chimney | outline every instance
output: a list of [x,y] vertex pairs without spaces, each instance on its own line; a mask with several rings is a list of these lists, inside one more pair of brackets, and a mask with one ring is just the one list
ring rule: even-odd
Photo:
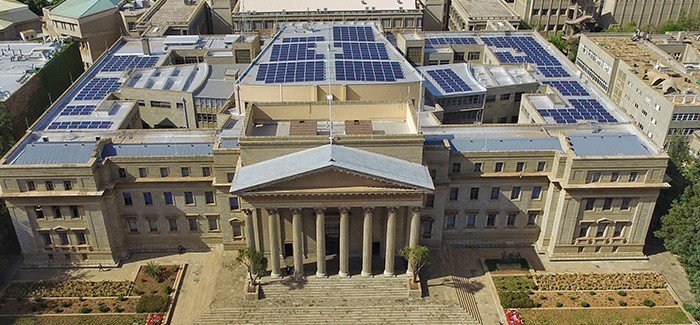
[[150,42],[148,38],[149,37],[143,37],[141,41],[142,45],[142,50],[144,55],[151,55]]

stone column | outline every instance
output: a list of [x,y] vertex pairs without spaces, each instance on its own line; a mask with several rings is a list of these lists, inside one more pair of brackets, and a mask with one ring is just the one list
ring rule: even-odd
[[[420,233],[420,217],[421,207],[416,207],[411,208],[412,213],[410,223],[410,229],[409,246],[414,249],[418,245]],[[406,274],[411,277],[413,276],[413,269],[409,262]]]
[[370,277],[372,274],[372,227],[373,207],[363,207],[364,214],[363,225],[363,247],[362,268],[361,277]]
[[299,275],[303,276],[304,274],[303,265],[304,267],[303,244],[303,237],[302,220],[301,209],[297,208],[293,208],[292,211],[293,244],[293,255],[294,267],[295,275]]
[[279,235],[278,224],[277,222],[279,218],[278,212],[276,208],[270,208],[266,210],[268,214],[269,240],[269,249],[270,251],[269,256],[271,272],[271,278],[280,278],[280,261],[279,257],[280,253],[279,242]]
[[326,277],[326,254],[325,231],[325,208],[315,208],[316,218],[316,246],[317,268],[316,277]]
[[385,266],[384,275],[388,277],[394,276],[395,248],[396,221],[397,211],[398,213],[398,207],[388,207],[386,238]]
[[246,233],[245,233],[247,248],[250,250],[255,250],[255,243],[254,230],[252,213],[252,209],[243,209],[242,211],[244,215],[245,229]]
[[340,234],[339,239],[340,243],[339,258],[339,277],[349,277],[349,208],[345,207],[340,207]]

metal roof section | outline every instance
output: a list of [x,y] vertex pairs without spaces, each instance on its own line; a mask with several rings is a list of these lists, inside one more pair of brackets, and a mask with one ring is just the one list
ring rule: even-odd
[[554,137],[537,138],[533,137],[532,138],[522,137],[523,138],[468,139],[453,139],[449,140],[453,150],[460,152],[479,151],[558,151],[563,152],[563,149],[558,138]]
[[95,149],[95,142],[39,142],[25,145],[20,152],[8,163],[18,165],[34,165],[57,164],[83,164],[88,163]]
[[417,10],[416,3],[412,1],[382,0],[362,0],[340,1],[316,0],[297,0],[293,1],[279,0],[241,0],[239,4],[239,13],[245,13],[299,12],[320,11],[365,11],[370,10],[374,11],[389,10]]
[[326,168],[333,167],[395,182],[408,186],[430,191],[434,190],[432,180],[425,166],[400,159],[349,147],[328,144],[323,146],[308,149],[243,167],[238,170],[231,186],[231,193],[242,193],[277,181]]
[[567,138],[570,147],[576,155],[581,157],[592,156],[648,156],[652,154],[649,148],[640,141],[638,137],[632,134],[616,134],[600,135],[592,134],[590,135],[569,135]]
[[52,14],[64,16],[78,19],[111,9],[117,8],[118,0],[66,0],[61,3],[50,10]]
[[56,52],[60,50],[62,42],[24,42],[14,41],[12,42],[0,42],[0,74],[4,77],[0,79],[0,100],[5,100],[26,83],[34,74],[38,70],[49,62]]
[[105,145],[102,151],[102,158],[117,157],[172,157],[195,156],[208,156],[212,155],[213,143],[154,143],[132,144],[114,144],[110,143]]

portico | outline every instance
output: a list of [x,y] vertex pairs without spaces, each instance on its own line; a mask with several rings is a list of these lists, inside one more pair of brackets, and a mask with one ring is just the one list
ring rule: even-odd
[[401,247],[418,244],[420,213],[424,195],[434,189],[427,169],[421,165],[386,156],[346,147],[325,145],[242,167],[234,180],[231,191],[240,197],[245,216],[247,247],[264,251],[268,257],[271,277],[281,276],[282,258],[291,257],[296,274],[304,274],[305,265],[312,263],[316,265],[316,277],[328,276],[328,256],[333,254],[339,277],[351,277],[350,259],[361,257],[361,277],[377,276],[373,271],[373,261],[383,260],[383,275],[395,276],[396,255]]

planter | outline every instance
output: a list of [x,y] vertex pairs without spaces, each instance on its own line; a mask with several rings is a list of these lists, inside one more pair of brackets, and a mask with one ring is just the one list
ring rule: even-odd
[[259,284],[251,285],[249,280],[248,279],[245,283],[244,288],[244,294],[245,300],[251,301],[255,300],[259,300],[260,294],[260,286]]
[[408,297],[411,298],[418,298],[418,299],[422,298],[422,289],[420,279],[416,282],[413,282],[413,279],[409,277],[407,285],[408,289]]

